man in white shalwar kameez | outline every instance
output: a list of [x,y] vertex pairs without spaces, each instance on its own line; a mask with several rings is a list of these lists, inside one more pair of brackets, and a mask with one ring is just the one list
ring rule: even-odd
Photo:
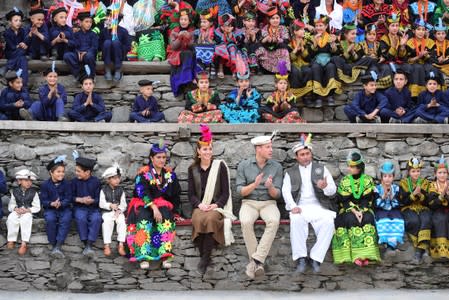
[[[292,257],[297,263],[296,272],[303,273],[306,268],[308,257],[310,257],[312,268],[315,273],[320,272],[320,265],[324,259],[331,242],[334,232],[334,219],[337,214],[333,210],[334,205],[330,197],[336,193],[336,186],[330,173],[326,167],[316,162],[312,162],[312,155],[311,134],[308,137],[302,135],[300,143],[296,144],[292,149],[295,154],[297,162],[294,166],[286,170],[283,182],[282,191],[283,197],[286,204],[286,208],[290,213],[290,235],[292,250]],[[315,244],[310,251],[310,255],[308,255],[306,243],[308,236],[309,223],[312,225],[317,239]]]

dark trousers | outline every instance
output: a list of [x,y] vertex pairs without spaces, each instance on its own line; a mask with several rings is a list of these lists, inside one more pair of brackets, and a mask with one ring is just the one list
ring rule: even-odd
[[46,231],[49,243],[52,245],[63,244],[70,230],[72,217],[72,212],[70,208],[65,209],[61,210],[50,209],[46,209],[44,213],[44,218],[46,222]]
[[76,223],[77,230],[79,234],[81,241],[86,241],[95,242],[98,236],[101,226],[102,222],[102,218],[101,214],[99,210],[82,208],[74,208],[74,216]]

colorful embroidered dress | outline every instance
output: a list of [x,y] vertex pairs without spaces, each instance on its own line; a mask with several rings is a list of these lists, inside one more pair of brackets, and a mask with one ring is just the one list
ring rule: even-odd
[[428,195],[429,205],[432,211],[432,224],[433,222],[430,244],[430,253],[433,258],[449,258],[449,230],[448,226],[449,222],[449,197],[447,193],[443,194],[444,187],[439,186],[438,182],[432,182],[429,187],[429,191]]
[[386,244],[392,248],[396,248],[398,243],[403,244],[404,243],[403,238],[405,230],[405,226],[403,218],[399,208],[399,199],[400,189],[398,185],[392,184],[389,191],[385,197],[385,189],[383,185],[380,184],[375,187],[375,205],[376,209],[375,213],[376,219],[376,227],[379,239],[378,244]]
[[257,123],[260,116],[258,111],[262,96],[260,94],[256,89],[250,88],[249,97],[246,89],[239,98],[239,94],[238,96],[239,88],[233,90],[226,96],[225,103],[221,104],[219,107],[223,114],[223,118],[229,123]]
[[258,59],[260,66],[267,71],[272,73],[276,73],[278,64],[282,60],[286,61],[287,69],[290,70],[290,60],[288,48],[289,36],[288,30],[284,25],[280,25],[276,28],[270,25],[266,25],[261,32],[261,41],[268,36],[270,36],[275,39],[275,42],[268,42],[262,43],[262,47],[259,47],[256,51],[256,55]]
[[266,105],[262,106],[259,110],[261,114],[264,121],[270,123],[305,123],[305,121],[300,115],[296,106],[296,98],[288,89],[286,92],[274,91],[266,100]]
[[219,123],[223,122],[223,113],[217,108],[220,104],[220,99],[217,92],[211,89],[204,93],[197,89],[195,90],[188,92],[186,96],[186,103],[185,110],[181,112],[178,118],[178,123]]
[[[406,231],[415,248],[419,248],[424,250],[428,249],[431,235],[431,213],[427,204],[427,195],[429,183],[426,179],[420,177],[416,182],[413,182],[411,178],[407,177],[402,179],[399,184],[402,191],[400,198],[401,206],[403,206],[401,210],[406,224]],[[421,191],[418,195],[413,195],[413,192],[418,185]]]
[[[179,213],[180,197],[180,186],[177,179],[176,174],[167,168],[163,168],[159,176],[151,164],[140,169],[135,179],[134,196],[129,204],[127,220],[127,234],[126,243],[130,261],[143,261],[164,260],[173,257],[172,249],[175,236],[175,226],[174,215]],[[152,204],[156,205],[162,215],[162,222],[158,223],[154,220],[153,211],[150,206]]]
[[[311,57],[309,51],[310,43],[309,39],[304,38],[303,40],[298,41],[293,38],[289,44],[289,48],[291,64],[291,73],[289,77],[289,81],[291,89],[293,93],[297,98],[302,97],[308,93],[312,92],[313,83],[312,78],[312,74],[310,66]],[[297,47],[302,50],[296,52],[294,51]]]
[[[372,178],[364,173],[358,176],[347,175],[340,182],[337,193],[337,202],[339,207],[339,211],[335,221],[336,231],[332,241],[332,250],[335,264],[346,263],[351,263],[358,259],[366,259],[374,261],[380,261],[380,256],[378,247],[373,208],[374,194],[374,190],[375,186]],[[351,211],[353,208],[364,213],[360,223]]]

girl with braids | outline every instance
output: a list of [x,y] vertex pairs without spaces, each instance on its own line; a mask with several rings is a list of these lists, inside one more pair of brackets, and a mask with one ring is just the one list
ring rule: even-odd
[[342,179],[338,187],[337,194],[337,201],[339,208],[338,214],[335,220],[336,231],[332,243],[333,256],[335,264],[348,263],[353,263],[360,267],[368,265],[370,261],[380,261],[380,256],[377,241],[374,213],[374,190],[375,186],[372,177],[365,174],[365,165],[364,160],[361,154],[357,152],[351,152],[347,159],[349,174]]

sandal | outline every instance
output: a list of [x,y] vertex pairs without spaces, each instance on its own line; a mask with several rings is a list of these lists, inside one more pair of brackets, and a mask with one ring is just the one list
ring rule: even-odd
[[356,265],[360,267],[362,267],[364,265],[364,261],[363,263],[362,259],[359,258],[355,260],[354,263]]
[[172,266],[170,262],[166,260],[165,259],[162,263],[162,268],[166,269],[170,269]]
[[143,269],[148,269],[149,267],[149,263],[148,261],[144,261],[140,263],[140,268]]

